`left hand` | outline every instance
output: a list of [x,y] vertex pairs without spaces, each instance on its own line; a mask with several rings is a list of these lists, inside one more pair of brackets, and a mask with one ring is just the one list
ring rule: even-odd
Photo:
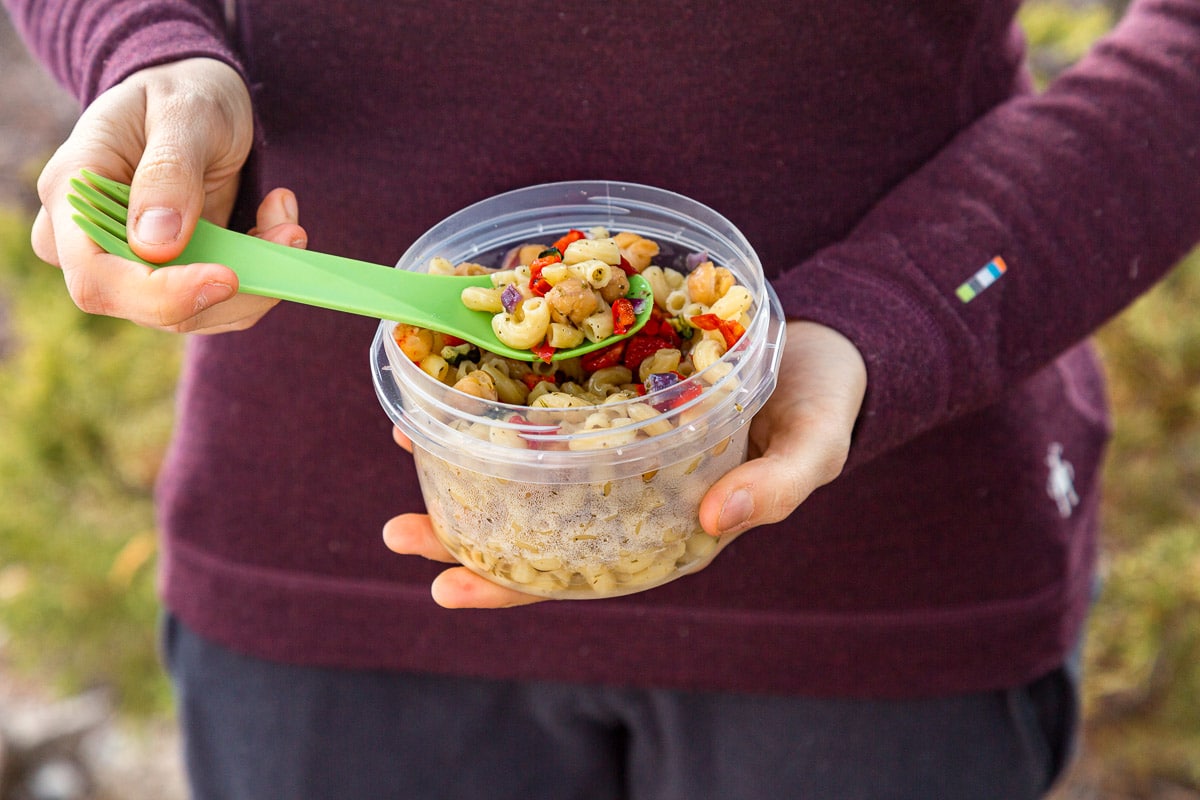
[[[815,490],[839,476],[849,453],[853,429],[866,392],[867,372],[861,355],[851,342],[833,329],[811,322],[796,321],[788,324],[787,341],[774,394],[755,417],[750,430],[750,459],[721,478],[708,490],[701,502],[699,515],[704,531],[733,538],[751,528],[784,520]],[[460,565],[441,572],[430,587],[434,601],[446,608],[500,608],[534,603],[544,599],[499,586]],[[458,563],[435,537],[428,514],[404,514],[388,521],[383,530],[385,544],[394,552],[419,556],[445,563]],[[397,429],[392,430],[398,444],[411,451],[411,442]]]

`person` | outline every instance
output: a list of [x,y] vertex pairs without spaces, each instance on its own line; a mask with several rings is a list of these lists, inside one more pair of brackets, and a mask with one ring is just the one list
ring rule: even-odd
[[[160,482],[164,635],[195,797],[746,798],[1017,798],[1042,796],[1061,773],[1077,734],[1078,674],[1074,662],[1095,580],[1099,472],[1109,425],[1102,374],[1086,337],[1156,282],[1200,239],[1200,1],[1134,0],[1116,29],[1042,93],[1033,91],[1008,0],[858,2],[399,3],[3,0],[32,48],[83,104],[79,123],[42,172],[33,248],[59,268],[79,308],[189,335],[177,427]],[[698,199],[732,219],[756,247],[790,320],[777,390],[751,427],[753,457],[709,488],[699,518],[706,532],[739,535],[703,572],[613,601],[532,603],[452,565],[431,535],[410,458],[391,441],[366,368],[374,321],[239,294],[233,272],[213,263],[151,269],[101,253],[72,224],[65,183],[83,167],[132,184],[130,242],[141,256],[160,263],[179,253],[200,216],[287,243],[389,264],[425,229],[471,202],[530,183],[600,177],[658,185]]]

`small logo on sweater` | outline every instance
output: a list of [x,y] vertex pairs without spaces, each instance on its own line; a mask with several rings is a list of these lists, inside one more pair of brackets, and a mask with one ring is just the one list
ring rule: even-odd
[[1006,273],[1007,269],[1007,264],[1001,256],[997,255],[956,289],[956,294],[962,303],[969,303]]
[[1055,502],[1061,516],[1065,519],[1071,516],[1074,508],[1079,504],[1080,499],[1074,487],[1074,469],[1071,463],[1062,458],[1063,448],[1060,443],[1055,442],[1050,445],[1045,461],[1049,469],[1046,487],[1047,493]]

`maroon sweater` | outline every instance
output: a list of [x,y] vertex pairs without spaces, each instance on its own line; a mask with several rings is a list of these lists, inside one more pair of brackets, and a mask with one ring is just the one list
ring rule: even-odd
[[[791,317],[816,319],[850,335],[867,358],[870,384],[847,472],[782,523],[745,534],[703,572],[635,597],[494,611],[444,611],[431,602],[427,586],[441,566],[386,551],[379,530],[389,516],[422,508],[410,459],[392,443],[367,370],[373,321],[284,303],[250,331],[189,340],[175,439],[161,480],[163,599],[195,630],[248,654],[295,662],[478,675],[790,693],[913,696],[1012,685],[1057,665],[1075,642],[1086,612],[1096,552],[1098,473],[1108,429],[1103,381],[1083,338],[1166,272],[1200,236],[1200,1],[1136,1],[1118,30],[1045,94],[1029,94],[1012,20],[1017,0],[651,2],[478,4],[338,2],[240,3],[229,27],[216,0],[4,0],[36,51],[84,102],[138,68],[197,54],[227,60],[246,74],[258,112],[257,148],[247,169],[238,222],[245,229],[255,201],[276,184],[296,189],[312,248],[390,264],[424,229],[462,206],[501,191],[543,181],[600,177],[654,184],[698,198],[733,219],[757,248]],[[1009,271],[968,303],[955,290],[997,254]]]

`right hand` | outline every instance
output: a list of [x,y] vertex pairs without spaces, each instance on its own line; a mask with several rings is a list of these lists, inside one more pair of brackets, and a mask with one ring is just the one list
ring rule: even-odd
[[[159,264],[180,255],[201,216],[220,225],[227,224],[237,192],[239,174],[251,147],[253,122],[249,94],[241,77],[229,65],[208,58],[194,58],[142,70],[99,96],[83,113],[71,134],[49,161],[37,183],[42,206],[32,227],[32,247],[40,259],[61,268],[72,300],[85,312],[125,318],[144,326],[182,332],[215,332],[252,326],[277,300],[237,294],[237,276],[227,267],[215,264],[189,264],[156,269],[102,252],[73,222],[74,209],[67,203],[68,181],[83,168],[131,184],[129,240],[134,251],[145,260]],[[274,234],[287,239],[287,231]]]

